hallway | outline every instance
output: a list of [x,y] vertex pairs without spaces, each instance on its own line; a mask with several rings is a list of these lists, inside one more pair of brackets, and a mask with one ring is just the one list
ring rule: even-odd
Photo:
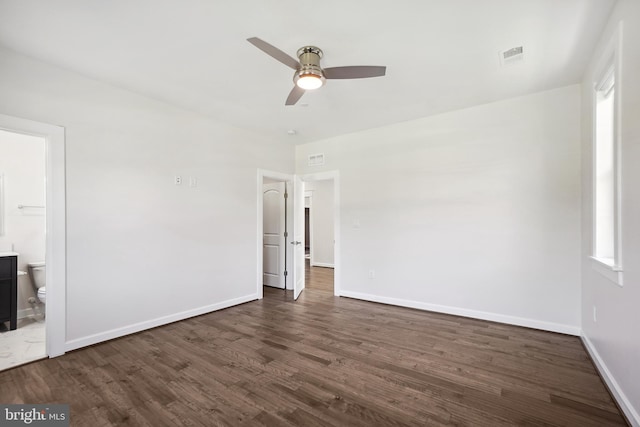
[[310,259],[305,259],[305,286],[306,288],[320,291],[334,293],[334,269],[323,267],[310,267]]

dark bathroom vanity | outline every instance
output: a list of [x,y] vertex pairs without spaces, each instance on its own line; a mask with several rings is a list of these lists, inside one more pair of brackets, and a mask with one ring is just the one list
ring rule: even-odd
[[10,330],[15,330],[17,326],[17,254],[13,253],[0,253],[0,322],[10,322]]

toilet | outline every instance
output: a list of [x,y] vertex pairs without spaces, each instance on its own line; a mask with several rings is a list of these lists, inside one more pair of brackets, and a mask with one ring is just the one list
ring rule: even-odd
[[35,262],[33,263],[28,263],[28,273],[35,292],[39,301],[44,304],[46,301],[45,274],[45,262]]

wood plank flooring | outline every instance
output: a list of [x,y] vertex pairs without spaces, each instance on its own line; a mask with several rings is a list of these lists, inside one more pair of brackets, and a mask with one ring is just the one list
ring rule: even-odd
[[107,342],[0,373],[0,403],[70,403],[72,426],[433,426],[444,425],[493,426],[519,425],[538,426],[605,426],[626,425],[578,339],[574,337],[505,325],[336,297],[312,288],[305,290],[297,302],[291,301],[291,293],[265,287],[264,299]]
[[307,289],[312,289],[327,292],[331,292],[333,295],[334,289],[334,269],[324,267],[310,266],[310,259],[305,259],[305,285]]

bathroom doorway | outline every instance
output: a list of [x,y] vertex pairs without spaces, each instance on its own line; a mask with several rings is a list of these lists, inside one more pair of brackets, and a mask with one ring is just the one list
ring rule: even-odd
[[0,129],[0,256],[7,267],[12,259],[16,259],[15,284],[8,275],[0,285],[3,289],[3,299],[0,303],[3,307],[14,304],[14,309],[9,312],[10,322],[0,322],[0,371],[46,357],[46,318],[45,314],[46,288],[44,284],[39,290],[35,283],[45,284],[44,276],[46,247],[46,171],[45,141],[44,137],[22,134]]
[[[10,276],[3,281],[12,287],[11,292],[3,293],[3,298],[11,300],[10,321],[1,325],[0,339],[0,363],[4,362],[6,366],[0,365],[0,370],[45,357],[54,357],[64,354],[66,337],[66,230],[64,129],[58,126],[0,114],[0,174],[2,174],[0,194],[0,256],[6,256],[4,273]],[[15,340],[29,341],[16,349]],[[36,333],[34,326],[44,326]]]

